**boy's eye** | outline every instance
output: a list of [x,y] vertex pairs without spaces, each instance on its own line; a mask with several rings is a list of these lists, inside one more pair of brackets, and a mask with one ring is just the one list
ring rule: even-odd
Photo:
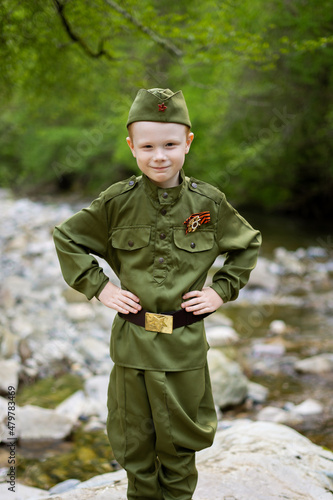
[[171,147],[174,146],[174,143],[171,142],[166,144],[167,147]]

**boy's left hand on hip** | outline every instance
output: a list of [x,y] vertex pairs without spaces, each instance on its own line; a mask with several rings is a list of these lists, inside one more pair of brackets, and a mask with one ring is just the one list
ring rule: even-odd
[[197,290],[186,293],[183,298],[186,302],[181,303],[181,307],[184,308],[188,312],[193,312],[194,315],[198,315],[213,312],[219,308],[223,303],[223,301],[219,295],[210,287],[204,287],[201,291]]

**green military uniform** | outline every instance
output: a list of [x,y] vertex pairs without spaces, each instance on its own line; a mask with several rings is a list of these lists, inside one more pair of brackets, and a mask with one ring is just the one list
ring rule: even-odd
[[[219,254],[226,254],[224,265],[213,277],[212,287],[225,302],[235,299],[241,287],[245,285],[256,262],[260,241],[260,233],[252,228],[227,202],[224,194],[210,185],[186,176],[181,169],[179,186],[161,189],[144,175],[131,178],[113,185],[89,206],[55,228],[54,237],[63,275],[69,285],[86,295],[88,299],[99,295],[109,280],[92,254],[102,257],[112,268],[120,280],[122,288],[130,291],[139,297],[142,308],[155,314],[180,310],[185,292],[202,289],[211,266]],[[171,334],[148,331],[143,327],[133,324],[117,314],[113,323],[111,339],[111,357],[115,364],[111,374],[108,398],[108,433],[115,457],[128,472],[128,499],[191,500],[197,479],[194,457],[194,452],[212,444],[216,428],[216,418],[207,367],[207,343],[202,320],[187,326],[175,328]],[[209,213],[210,219],[195,231],[186,233],[185,221],[195,213]]]

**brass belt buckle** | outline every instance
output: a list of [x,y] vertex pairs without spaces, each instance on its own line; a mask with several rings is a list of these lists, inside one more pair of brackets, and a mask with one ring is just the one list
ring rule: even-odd
[[146,312],[145,315],[145,330],[147,331],[163,333],[172,334],[173,330],[173,315],[168,315],[158,314]]

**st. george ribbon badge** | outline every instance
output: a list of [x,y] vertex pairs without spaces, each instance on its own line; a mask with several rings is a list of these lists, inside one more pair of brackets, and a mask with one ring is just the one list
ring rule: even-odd
[[192,232],[196,231],[202,224],[207,224],[210,220],[210,214],[209,210],[204,212],[196,213],[193,214],[184,221],[184,223],[186,226],[186,234]]

